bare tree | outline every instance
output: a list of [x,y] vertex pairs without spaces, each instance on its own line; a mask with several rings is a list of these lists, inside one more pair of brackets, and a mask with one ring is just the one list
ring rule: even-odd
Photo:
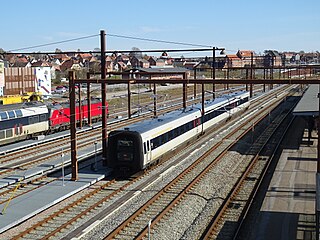
[[132,47],[132,53],[131,51],[129,55],[132,57],[134,56],[134,57],[138,58],[142,58],[142,53],[140,49],[136,47]]

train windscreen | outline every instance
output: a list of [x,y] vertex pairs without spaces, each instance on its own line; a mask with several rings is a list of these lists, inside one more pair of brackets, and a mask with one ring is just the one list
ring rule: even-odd
[[133,161],[134,157],[134,142],[133,140],[123,139],[118,139],[117,144],[117,155],[118,161]]

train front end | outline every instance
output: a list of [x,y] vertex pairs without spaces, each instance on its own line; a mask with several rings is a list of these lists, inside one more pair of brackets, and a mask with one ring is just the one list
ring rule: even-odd
[[142,169],[143,162],[142,141],[140,134],[138,132],[122,130],[117,130],[109,133],[108,140],[108,166],[112,168],[117,173],[126,174],[134,173]]

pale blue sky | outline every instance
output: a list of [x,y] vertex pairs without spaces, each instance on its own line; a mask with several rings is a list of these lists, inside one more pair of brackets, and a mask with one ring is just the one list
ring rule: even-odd
[[[203,0],[194,1],[188,0],[163,0],[159,1],[143,0],[59,0],[52,1],[34,0],[12,0],[1,2],[1,9],[2,31],[0,41],[0,48],[10,50],[97,34],[103,29],[108,33],[137,37],[224,47],[232,54],[239,49],[261,52],[266,49],[273,49],[281,51],[320,51],[320,0],[268,0],[263,1],[255,0],[231,0],[227,1]],[[123,39],[107,36],[107,50],[130,50],[133,46],[142,49],[182,49],[194,47]],[[65,50],[92,50],[99,45],[99,37],[89,39],[23,51],[54,51],[56,47]]]

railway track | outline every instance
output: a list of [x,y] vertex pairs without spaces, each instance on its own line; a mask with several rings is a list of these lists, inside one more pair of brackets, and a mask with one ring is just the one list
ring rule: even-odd
[[[246,134],[250,131],[250,122],[254,119],[250,119],[245,123],[240,126],[225,137],[218,143],[217,143],[188,168],[176,178],[161,190],[142,207],[132,215],[112,232],[107,237],[107,239],[143,239],[150,232],[149,227],[152,228],[151,234],[157,231],[157,224],[163,219],[170,221],[168,215],[172,215],[173,209],[177,207],[179,204],[202,179],[206,178],[206,175],[212,172],[212,170],[221,159],[227,155],[229,150]],[[157,235],[153,235],[153,238],[157,239],[161,239],[161,236]],[[262,120],[266,115],[262,119],[259,115],[257,122]],[[152,221],[149,225],[147,224],[152,218]],[[269,109],[266,109],[268,114]],[[231,142],[227,141],[233,139]]]
[[[69,148],[69,136],[64,136],[64,137],[40,144],[2,155],[0,162],[0,177],[5,177],[13,172],[18,171],[21,167],[24,171],[40,163],[45,162],[45,156],[50,159],[49,153],[43,154],[50,149],[50,153],[54,153],[51,157],[55,157],[62,153],[57,153],[63,148],[65,153],[67,153]],[[98,136],[102,128],[96,128],[88,131],[77,133],[78,140],[81,141],[86,138],[90,139],[87,145],[93,144],[93,142],[100,139],[100,137],[93,140],[94,136]],[[147,113],[144,115],[138,116],[134,118],[119,122],[110,124],[109,126],[111,130],[133,123],[137,121],[141,121],[141,119],[150,117],[154,113]],[[180,108],[176,102],[171,102],[171,106],[159,110],[158,114],[160,114],[178,109]],[[198,100],[190,100],[189,103],[190,105]],[[20,171],[15,173],[20,174]]]
[[[15,152],[9,153],[1,157],[0,167],[0,177],[3,178],[7,177],[13,174],[23,176],[26,171],[40,164],[48,163],[50,161],[55,159],[59,159],[61,155],[61,150],[65,154],[70,154],[70,141],[69,136],[63,138],[41,144]],[[88,131],[82,132],[77,134],[78,145],[77,146],[78,149],[83,149],[94,146],[94,142],[101,142],[101,138],[100,133],[102,128],[100,127]],[[109,125],[108,131],[139,121],[144,118],[150,117],[151,114],[147,114],[123,121],[117,122]],[[176,107],[171,107],[165,110],[167,111],[171,111],[176,109]]]
[[[150,184],[151,180],[152,182],[151,177],[146,183],[134,186],[134,182],[130,181],[126,186],[118,187],[121,191],[116,193],[109,193],[113,196],[116,196],[117,194],[118,198],[114,200],[117,201],[122,202],[125,201],[125,195],[128,195],[128,193],[134,194],[133,191],[135,189],[142,189],[146,187],[146,185]],[[71,221],[70,219],[68,223],[64,223],[67,224],[62,226],[57,231],[50,229],[53,231],[54,231],[59,234],[58,232],[62,231],[70,225],[72,225],[74,221],[76,221],[77,218],[85,216],[83,215],[85,214],[81,212],[80,215],[71,217]],[[102,205],[100,204],[105,204],[111,200],[107,198],[103,200],[97,205],[94,204],[100,201],[95,200],[91,202],[94,202],[90,205],[93,206],[91,210],[87,211],[88,210],[84,210],[85,212],[89,212],[97,208],[97,206]],[[119,205],[119,203],[114,203],[115,205],[111,204],[112,207],[108,208],[109,214],[113,211],[116,206],[117,205]],[[263,102],[266,100],[258,100],[260,101],[255,104],[257,105],[261,105],[261,102]],[[47,221],[51,222],[53,217],[48,217]],[[102,192],[106,189],[104,188],[100,188]],[[34,228],[30,230],[33,232],[36,230]],[[44,223],[40,225],[42,225],[46,226],[46,223]],[[279,92],[274,94],[278,94],[279,96]],[[85,204],[86,207],[89,204]],[[250,129],[251,123],[249,124],[250,126],[249,127]],[[229,139],[227,142],[229,141],[229,145],[230,143]],[[189,155],[190,155],[190,153],[186,154]],[[72,206],[69,208],[72,209]],[[222,149],[225,147],[221,147]],[[24,234],[28,234],[30,233],[26,233]],[[253,106],[255,105],[254,103]],[[266,113],[265,116],[267,115]],[[157,178],[156,176],[155,179]],[[69,211],[68,209],[67,212]]]
[[232,190],[229,194],[200,238],[201,239],[235,239],[247,212],[249,209],[266,171],[271,162],[280,142],[278,140],[283,138],[292,122],[294,118],[291,113],[295,105],[293,105],[291,109],[280,114],[260,136],[248,153],[252,158],[250,162]]

